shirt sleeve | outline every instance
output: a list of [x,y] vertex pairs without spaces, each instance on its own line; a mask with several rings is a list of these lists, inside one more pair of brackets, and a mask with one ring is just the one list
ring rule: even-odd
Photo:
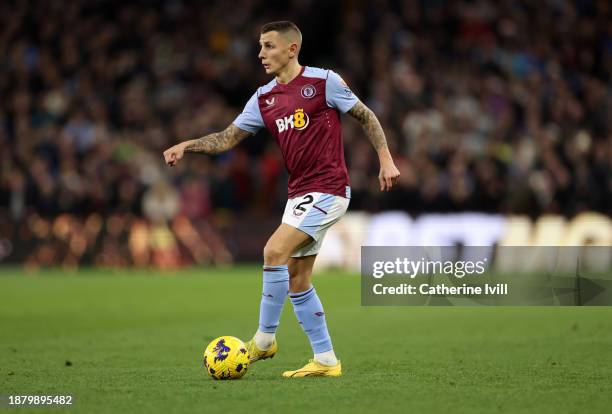
[[335,108],[344,113],[350,110],[359,100],[353,93],[346,83],[338,74],[331,70],[330,69],[326,82],[326,100],[329,107]]
[[260,129],[265,127],[258,103],[257,91],[255,92],[246,104],[241,114],[240,113],[233,122],[237,127],[252,134],[254,134]]

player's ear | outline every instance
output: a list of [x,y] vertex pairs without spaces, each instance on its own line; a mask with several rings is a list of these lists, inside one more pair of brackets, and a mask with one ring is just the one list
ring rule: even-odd
[[294,42],[290,44],[289,49],[289,55],[291,58],[296,57],[299,49],[297,43],[294,43]]

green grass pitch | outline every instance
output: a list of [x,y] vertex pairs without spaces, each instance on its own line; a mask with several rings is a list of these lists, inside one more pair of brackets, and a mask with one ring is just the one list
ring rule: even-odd
[[[280,351],[274,359],[254,363],[241,381],[214,381],[202,369],[201,351],[212,338],[230,334],[248,340],[257,326],[262,273],[258,265],[211,270],[188,270],[173,274],[130,270],[115,272],[92,270],[67,275],[58,270],[31,276],[12,269],[0,269],[0,394],[73,394],[76,402],[69,412],[143,412],[247,412],[339,413],[400,412],[404,413],[445,412],[519,413],[608,412],[612,403],[612,308],[546,307],[535,308],[455,307],[400,307],[384,308],[360,307],[359,276],[332,272],[315,276],[315,284],[326,309],[329,327],[337,354],[343,362],[343,378],[282,379],[282,371],[298,367],[311,357],[308,341],[296,321],[290,302],[286,303],[278,336]],[[56,409],[36,408],[29,411],[40,413]]]

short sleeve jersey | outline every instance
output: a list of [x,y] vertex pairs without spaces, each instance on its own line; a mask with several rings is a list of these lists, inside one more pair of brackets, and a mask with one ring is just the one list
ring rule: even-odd
[[286,167],[290,175],[288,185],[288,198],[294,198],[310,192],[322,192],[349,198],[349,180],[344,157],[340,113],[345,113],[357,103],[358,99],[339,75],[330,70],[310,67],[303,67],[299,75],[287,84],[280,84],[275,79],[258,89],[248,101],[243,111],[233,122],[238,127],[253,134],[265,127],[274,135],[283,155]]

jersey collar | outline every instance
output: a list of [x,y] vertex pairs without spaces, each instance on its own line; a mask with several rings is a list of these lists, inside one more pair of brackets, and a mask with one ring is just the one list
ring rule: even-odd
[[297,76],[287,83],[285,84],[283,84],[279,83],[275,78],[276,85],[281,87],[285,87],[289,86],[295,82],[296,82],[296,80],[302,76],[307,66],[303,65],[300,71]]

